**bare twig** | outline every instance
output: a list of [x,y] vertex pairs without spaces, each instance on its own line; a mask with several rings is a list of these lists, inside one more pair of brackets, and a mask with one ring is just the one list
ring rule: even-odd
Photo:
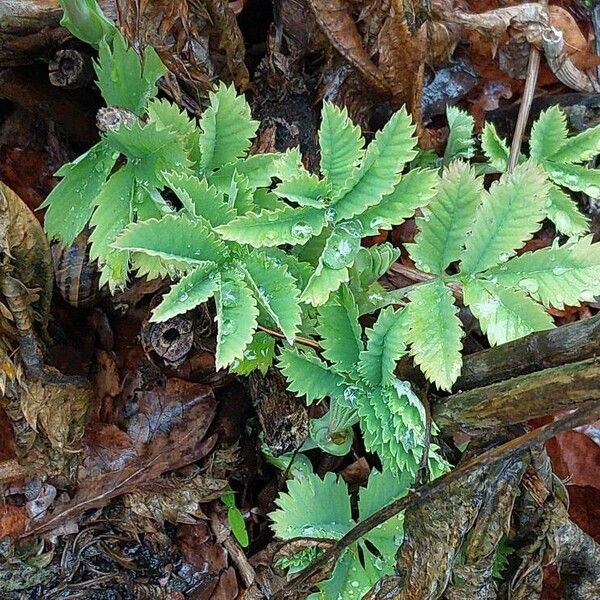
[[[311,347],[317,350],[322,349],[319,343],[311,339],[302,337],[296,337],[294,341],[297,343]],[[286,339],[286,337],[281,331],[260,325],[258,325],[258,329],[280,339]]]
[[600,401],[576,410],[576,411],[550,424],[537,428],[502,445],[485,452],[473,459],[465,462],[443,476],[418,488],[404,497],[395,501],[376,512],[353,528],[334,545],[314,561],[307,569],[291,580],[283,590],[274,596],[273,600],[280,600],[303,597],[303,593],[319,581],[321,572],[329,567],[345,548],[379,525],[409,507],[427,500],[435,493],[447,488],[450,484],[483,467],[498,463],[510,456],[518,455],[535,446],[544,442],[558,434],[597,420],[600,416]]

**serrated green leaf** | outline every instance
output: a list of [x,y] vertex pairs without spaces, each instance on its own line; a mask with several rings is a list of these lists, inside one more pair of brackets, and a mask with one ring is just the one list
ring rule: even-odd
[[408,329],[408,324],[407,320],[408,312],[404,310],[397,311],[389,307],[380,312],[379,316],[372,328],[367,330],[367,349],[361,352],[358,369],[362,377],[373,386],[388,385],[395,379],[394,372],[397,360],[406,353],[406,344]]
[[545,175],[538,166],[530,161],[516,167],[513,173],[503,175],[499,181],[492,184],[488,193],[484,192],[483,201],[477,211],[471,233],[467,238],[461,262],[461,273],[468,274],[480,272],[507,260],[538,230],[545,215],[545,205],[548,194],[548,185]]
[[251,188],[267,187],[271,185],[273,179],[278,173],[278,162],[282,155],[277,153],[265,153],[252,155],[246,158],[236,160],[221,167],[208,175],[209,182],[221,191],[226,192],[229,188],[234,172],[247,177]]
[[240,268],[246,275],[249,285],[260,305],[267,313],[289,342],[292,343],[297,334],[301,320],[301,310],[299,302],[300,291],[293,276],[289,272],[286,264],[278,264],[276,260],[267,256],[264,252],[254,251],[247,254],[241,262]]
[[50,239],[59,239],[64,245],[70,245],[85,227],[93,211],[95,200],[100,190],[114,166],[117,156],[108,146],[106,142],[102,140],[74,162],[62,166],[57,174],[63,177],[59,184],[52,190],[39,208],[47,208],[44,219],[44,228]]
[[219,288],[219,281],[216,263],[207,262],[197,266],[177,283],[171,287],[168,293],[164,295],[161,302],[153,311],[151,320],[156,322],[165,321],[179,314],[185,313],[211,298]]
[[[413,481],[410,473],[406,471],[399,473],[387,469],[382,472],[374,470],[369,477],[366,487],[361,487],[359,491],[359,500],[358,505],[360,522],[395,500],[404,497],[410,491]],[[386,563],[393,563],[396,553],[402,542],[404,514],[400,513],[385,522],[380,526],[367,533],[364,538],[373,544],[377,549]]]
[[321,263],[316,268],[307,283],[300,297],[300,301],[315,306],[319,306],[325,303],[329,297],[331,293],[338,289],[341,284],[349,281],[349,271],[347,267],[339,269],[333,269]]
[[321,156],[321,170],[331,187],[332,192],[337,193],[341,191],[353,173],[364,154],[364,139],[361,134],[360,128],[351,121],[348,115],[347,109],[338,107],[329,102],[323,102],[322,117],[319,133]]
[[216,229],[226,239],[258,247],[270,247],[289,243],[301,245],[305,243],[313,236],[319,235],[324,226],[325,222],[323,211],[313,207],[305,207],[295,208],[288,206],[272,211],[262,211],[258,213],[248,213]]
[[354,373],[360,352],[363,348],[360,325],[358,319],[358,309],[352,294],[346,286],[342,286],[335,297],[319,308],[319,318],[317,331],[321,338],[322,355],[336,366],[337,370]]
[[458,311],[451,292],[439,279],[417,287],[409,293],[410,304],[407,309],[409,326],[406,339],[411,345],[410,353],[428,379],[440,389],[449,391],[460,373],[462,362],[461,352],[462,346],[461,338],[463,334],[461,322],[457,315]]
[[400,178],[405,165],[416,156],[415,146],[416,140],[413,136],[415,127],[404,108],[395,113],[383,129],[377,133],[374,140],[369,145],[359,168],[344,186],[344,190],[335,196],[332,205],[337,214],[337,220],[349,219],[363,212],[368,208],[376,204],[385,196],[392,193]]
[[449,134],[443,158],[443,164],[448,165],[453,160],[462,158],[467,159],[471,158],[474,154],[474,149],[473,136],[475,123],[473,117],[465,111],[463,111],[453,106],[447,106],[446,113],[449,126]]
[[132,204],[135,182],[133,169],[126,166],[112,175],[103,186],[95,200],[96,207],[90,221],[90,225],[94,228],[90,236],[90,260],[97,259],[101,271],[100,286],[107,283],[112,290],[124,285],[127,277],[127,270],[129,257],[127,252],[116,250],[111,246],[115,239],[131,221],[132,211]]
[[565,306],[576,306],[585,301],[594,301],[594,297],[600,294],[600,243],[592,243],[592,236],[586,236],[576,241],[559,247],[550,247],[525,253],[486,273],[486,277],[502,286],[522,290],[546,307],[552,306],[561,310]]
[[368,247],[361,247],[352,267],[351,272],[352,275],[350,283],[351,289],[355,292],[366,289],[371,284],[375,282],[387,272],[392,264],[396,261],[400,254],[400,250],[394,247],[390,243],[386,242],[385,243]]
[[359,396],[358,413],[366,447],[369,451],[378,453],[385,469],[397,473],[409,472],[413,477],[418,469],[423,450],[425,430],[425,410],[408,383],[395,380],[391,386],[371,388],[369,395]]
[[192,265],[210,261],[220,264],[226,259],[227,253],[225,244],[219,240],[206,221],[200,220],[191,220],[187,215],[181,214],[167,215],[160,220],[152,219],[130,225],[115,241],[114,246],[120,249],[146,253],[151,256],[157,256],[167,260],[178,261]]
[[238,360],[242,359],[246,348],[252,339],[257,327],[257,319],[259,312],[252,292],[245,282],[239,279],[235,280],[221,278],[219,290],[216,295],[217,320],[218,328],[217,335],[216,366],[217,370],[228,366]]
[[108,106],[126,109],[141,117],[150,98],[157,94],[156,81],[168,71],[152,46],[145,46],[143,63],[133,48],[128,48],[126,40],[118,30],[113,37],[110,45],[106,40],[100,41],[98,62],[94,66],[98,79],[97,84]]
[[164,176],[165,182],[177,196],[188,213],[193,217],[201,217],[205,219],[214,227],[228,222],[237,216],[235,210],[229,207],[225,201],[222,193],[218,192],[216,188],[208,184],[207,180],[183,173],[170,173]]
[[483,126],[481,145],[482,149],[490,164],[496,169],[501,172],[505,171],[508,163],[509,153],[510,152],[505,140],[499,136],[493,124],[487,121]]
[[555,224],[557,231],[570,237],[577,237],[589,232],[589,219],[579,211],[576,203],[565,193],[556,186],[551,184],[549,191],[549,205],[546,209],[548,218]]
[[394,225],[399,225],[414,214],[416,209],[427,205],[435,193],[438,182],[437,174],[434,170],[413,169],[402,177],[392,193],[383,197],[377,205],[371,207],[356,217],[363,227],[365,236],[378,234],[380,230],[389,230]]
[[525,336],[536,331],[543,331],[554,327],[553,320],[543,307],[532,300],[523,292],[510,290],[484,281],[474,280],[468,282],[464,287],[464,301],[479,321],[482,329],[493,346],[505,343]]
[[343,223],[339,223],[335,225],[326,241],[319,263],[332,269],[341,269],[352,265],[356,256],[360,250],[362,227],[355,220]]
[[250,185],[247,177],[234,171],[227,195],[228,199],[227,204],[234,209],[238,215],[244,215],[257,210],[254,204],[254,191]]
[[143,125],[139,121],[130,127],[122,126],[116,131],[108,131],[105,136],[112,147],[126,156],[130,164],[135,167],[136,178],[145,186],[163,187],[165,183],[163,175],[170,172],[181,172],[187,170],[192,164],[188,156],[188,151],[184,144],[184,140],[170,129],[166,129],[153,122]]
[[280,183],[273,191],[277,196],[298,204],[302,206],[311,206],[320,208],[324,207],[324,200],[330,192],[326,180],[321,180],[315,175],[305,171],[294,177]]
[[305,170],[302,161],[302,155],[299,147],[294,147],[280,154],[275,164],[276,172],[276,177],[282,181],[286,181],[295,177]]
[[322,361],[310,350],[301,351],[291,347],[282,349],[278,359],[278,366],[288,381],[288,389],[300,396],[306,396],[307,403],[311,405],[313,401],[337,394],[339,390],[338,386],[343,385],[345,381],[343,377],[331,369],[327,364]]
[[267,333],[257,331],[254,335],[252,340],[245,349],[243,358],[238,361],[234,362],[230,370],[241,376],[245,376],[258,369],[264,376],[272,364],[275,352],[275,338]]
[[307,474],[300,479],[293,479],[288,481],[288,491],[280,494],[275,502],[278,509],[269,515],[272,521],[272,528],[276,536],[284,541],[298,537],[320,539],[339,539],[353,527],[354,523],[351,517],[350,501],[346,485],[342,479],[337,477],[334,473],[328,472],[323,479],[311,473]]
[[567,138],[568,133],[565,114],[560,110],[559,106],[555,105],[542,112],[532,127],[530,138],[530,153],[531,157],[539,161],[544,160],[561,148]]
[[[346,551],[338,560],[330,578],[326,579],[318,584],[319,593],[311,594],[306,600],[327,600],[332,599],[361,600],[384,574],[380,567],[371,565],[372,554],[368,553],[363,557],[367,564],[363,565],[355,554],[356,550],[352,549]],[[366,567],[369,566],[369,572]]]
[[102,11],[95,0],[59,0],[59,3],[64,12],[59,24],[69,30],[74,36],[88,44],[97,47],[102,40],[111,41],[118,31],[114,23],[107,18]]
[[583,192],[589,196],[596,199],[600,198],[600,169],[591,169],[581,165],[562,163],[557,163],[549,160],[544,162],[544,169],[552,181],[573,191],[578,191]]
[[570,137],[557,149],[546,157],[554,162],[563,163],[575,163],[588,161],[596,158],[600,153],[600,126],[597,126],[589,128],[574,136]]
[[461,249],[472,226],[483,188],[483,178],[476,177],[474,169],[466,163],[456,161],[444,170],[437,193],[433,199],[423,210],[423,216],[416,219],[416,223],[419,230],[414,243],[406,246],[417,268],[424,271],[441,275],[452,262],[458,259]]
[[201,168],[206,173],[242,157],[249,149],[259,123],[251,119],[250,108],[244,97],[237,94],[233,85],[228,86],[220,82],[217,91],[209,93],[210,101],[209,107],[203,112],[199,123],[203,133],[200,140],[201,158]]

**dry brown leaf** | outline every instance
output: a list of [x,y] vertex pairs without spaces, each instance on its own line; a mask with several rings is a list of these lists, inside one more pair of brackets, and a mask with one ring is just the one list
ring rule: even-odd
[[[138,490],[167,471],[178,469],[202,458],[212,449],[216,440],[215,436],[204,439],[216,412],[216,402],[210,387],[170,378],[165,386],[140,393],[138,410],[129,421],[128,435],[114,427],[96,429],[94,437],[88,439],[88,452],[84,465],[90,477],[80,479],[78,489],[71,500],[57,508],[55,512],[33,526],[29,533],[46,532],[80,515],[84,510],[104,506],[112,498]],[[100,449],[89,446],[94,439],[100,445]],[[131,456],[133,450],[135,454],[129,461],[119,459],[124,456]],[[101,462],[110,469],[103,472],[99,466]],[[115,440],[120,444],[120,448],[116,448]]]
[[388,95],[390,91],[387,83],[380,70],[373,62],[364,47],[363,42],[353,18],[348,9],[348,5],[342,0],[309,0],[317,21],[337,51],[357,69],[378,94]]
[[16,506],[8,504],[0,505],[0,539],[6,536],[11,536],[15,537],[23,532],[29,519],[27,512],[24,506]]
[[61,375],[58,371],[48,368],[48,374],[54,375],[54,381],[48,380],[29,381],[21,397],[21,410],[27,422],[36,433],[43,432],[54,448],[60,451],[72,452],[78,450],[84,431],[92,396],[92,391],[88,381],[80,378],[72,377],[68,378]]
[[592,69],[600,64],[600,57],[590,51],[590,45],[573,16],[565,9],[559,6],[550,5],[548,10],[550,21],[550,25],[558,29],[563,33],[566,50],[567,55],[580,70]]

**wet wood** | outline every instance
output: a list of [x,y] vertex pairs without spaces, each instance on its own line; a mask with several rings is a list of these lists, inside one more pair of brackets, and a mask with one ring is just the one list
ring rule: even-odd
[[525,422],[534,418],[551,415],[600,400],[600,389],[598,382],[600,375],[600,358],[593,357],[589,359],[524,375],[479,388],[455,394],[433,406],[433,418],[445,436],[460,431],[473,434],[492,429]]
[[600,314],[591,318],[582,320],[547,331],[535,333],[515,341],[465,357],[462,372],[452,389],[462,391],[487,385],[513,377],[589,358],[600,353]]

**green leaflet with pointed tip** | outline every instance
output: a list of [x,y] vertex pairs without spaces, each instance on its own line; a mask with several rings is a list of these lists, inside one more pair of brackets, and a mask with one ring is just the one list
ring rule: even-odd
[[111,246],[115,239],[130,222],[132,214],[132,201],[135,183],[133,168],[127,166],[113,174],[103,186],[95,200],[96,207],[90,221],[90,225],[94,228],[90,236],[90,260],[97,259],[101,272],[99,286],[108,283],[111,291],[124,285],[127,279],[128,253],[116,250]]
[[466,163],[455,161],[445,169],[435,197],[423,210],[423,216],[416,219],[419,232],[415,239],[415,243],[405,245],[418,269],[439,275],[443,274],[450,263],[458,259],[466,237],[471,230],[483,188],[483,177],[476,177],[474,169]]
[[329,191],[327,181],[319,179],[316,175],[307,172],[302,173],[281,183],[274,189],[274,193],[279,197],[296,203],[302,206],[311,206],[320,208],[324,207],[324,200],[328,195]]
[[321,338],[322,355],[336,366],[337,370],[354,373],[360,352],[363,348],[361,337],[361,329],[358,319],[358,309],[352,293],[346,286],[342,286],[336,296],[319,308],[319,323],[317,327],[317,331]]
[[246,253],[239,267],[245,274],[256,299],[288,341],[292,343],[298,332],[301,319],[301,308],[299,302],[300,291],[294,278],[289,272],[286,264],[277,264],[276,260],[259,251]]
[[524,292],[515,291],[495,285],[485,281],[474,280],[467,283],[464,287],[464,301],[479,321],[482,329],[493,346],[505,343],[525,336],[533,332],[546,330],[554,327],[552,317],[545,311],[543,307],[532,300]]
[[566,140],[568,134],[565,115],[558,106],[553,106],[542,112],[532,127],[530,138],[530,153],[531,157],[539,161],[543,160],[556,153],[562,146]]
[[145,46],[143,64],[135,50],[127,47],[127,42],[121,33],[117,31],[113,37],[111,45],[104,39],[99,45],[99,55],[98,61],[94,66],[98,79],[97,84],[108,106],[126,109],[141,117],[148,101],[157,93],[156,81],[168,71],[152,46]]
[[319,136],[321,155],[321,171],[330,185],[333,193],[336,194],[341,191],[354,172],[360,160],[364,154],[364,139],[361,134],[360,128],[351,121],[346,108],[339,108],[328,101],[323,104],[321,125],[319,131]]
[[477,211],[471,233],[467,238],[461,258],[461,273],[468,274],[480,272],[507,260],[538,230],[545,215],[545,205],[548,195],[548,184],[544,174],[538,166],[530,161],[516,167],[513,173],[503,175],[499,181],[492,184],[489,191],[483,193],[483,201]]
[[369,395],[359,396],[358,414],[366,448],[380,457],[385,470],[389,470],[395,473],[409,472],[414,476],[419,466],[423,450],[425,431],[425,411],[420,401],[407,382],[395,380],[391,386],[371,388]]
[[177,196],[188,213],[193,217],[201,217],[206,219],[213,228],[228,222],[237,216],[235,210],[229,207],[225,201],[222,193],[218,192],[216,188],[209,185],[207,181],[185,173],[170,173],[165,176],[165,181]]
[[358,368],[361,375],[370,385],[377,386],[391,384],[395,378],[394,372],[397,360],[406,353],[406,343],[408,331],[408,324],[407,319],[408,313],[405,309],[397,311],[389,307],[381,311],[377,320],[371,329],[367,329],[367,349],[361,352]]
[[341,284],[349,281],[349,271],[347,267],[339,269],[333,269],[325,265],[321,261],[316,268],[301,294],[300,301],[310,304],[316,307],[325,303],[329,297],[331,293],[338,289]]
[[254,154],[243,159],[239,159],[222,166],[216,171],[208,175],[209,182],[216,187],[219,191],[226,192],[229,188],[232,177],[235,172],[246,177],[251,188],[267,187],[271,185],[273,179],[278,173],[278,161],[282,155],[275,153],[266,153],[264,154]]
[[457,315],[458,311],[451,292],[439,279],[417,287],[409,293],[410,303],[407,309],[409,326],[406,339],[411,345],[410,352],[426,377],[440,389],[450,391],[452,385],[460,373],[462,362],[461,352],[462,346],[461,338],[463,334],[461,322]]
[[245,349],[243,358],[239,361],[235,361],[230,368],[230,371],[242,376],[248,375],[255,370],[259,370],[264,377],[272,364],[275,353],[275,338],[265,332],[257,331],[254,335],[252,340]]
[[378,204],[369,208],[356,217],[364,229],[364,235],[377,235],[380,230],[389,230],[394,225],[399,225],[414,214],[416,209],[426,206],[431,200],[435,193],[438,183],[437,171],[426,169],[414,169],[402,176],[392,193],[384,196]]
[[306,396],[307,405],[317,400],[321,400],[326,397],[339,393],[339,386],[345,383],[344,378],[331,369],[327,364],[320,360],[312,350],[301,351],[293,347],[286,347],[281,350],[278,360],[278,366],[288,381],[288,389],[300,396]]
[[600,243],[592,243],[592,236],[586,236],[578,240],[559,247],[548,247],[532,252],[527,252],[503,265],[487,272],[485,276],[503,286],[521,290],[546,307],[552,306],[561,310],[565,306],[576,306],[585,301],[594,301],[594,297],[600,294]]
[[218,276],[217,265],[211,261],[198,265],[189,273],[182,278],[174,285],[170,289],[168,293],[164,295],[161,302],[153,311],[151,320],[156,322],[165,321],[175,316],[189,311],[212,297],[219,288],[220,281]]
[[320,234],[324,226],[325,222],[323,211],[313,207],[306,207],[294,208],[290,206],[285,206],[280,209],[272,211],[251,212],[239,217],[228,223],[217,228],[218,232],[226,239],[257,247],[271,247],[289,243],[300,245],[304,244],[312,237]]
[[449,134],[443,158],[443,164],[448,165],[452,161],[456,159],[470,159],[474,154],[474,148],[473,135],[475,123],[473,117],[468,113],[453,106],[447,106],[446,111],[447,119],[449,126]]
[[574,163],[585,162],[596,158],[600,153],[600,126],[597,126],[589,128],[574,136],[569,137],[560,147],[546,157],[554,162],[565,163]]
[[58,185],[52,190],[39,208],[47,208],[44,219],[44,228],[50,239],[59,239],[63,244],[68,245],[72,244],[78,234],[84,229],[90,218],[95,205],[95,200],[100,190],[114,166],[117,156],[103,139],[87,152],[71,163],[63,165],[56,174],[63,178]]
[[505,140],[499,136],[493,123],[486,122],[483,127],[481,145],[482,149],[490,164],[496,169],[501,172],[505,171],[508,163],[509,153],[510,152]]
[[555,185],[551,185],[549,191],[549,200],[550,204],[547,208],[547,216],[555,225],[558,232],[571,237],[577,237],[589,232],[589,219],[580,212],[575,201]]
[[160,220],[152,219],[132,224],[120,235],[114,243],[114,247],[121,249],[146,253],[151,256],[157,256],[167,260],[180,261],[192,265],[210,261],[221,264],[226,257],[226,245],[219,240],[206,221],[200,220],[191,220],[187,215],[180,213],[173,215],[166,215]]
[[163,174],[174,171],[179,172],[188,170],[192,163],[188,157],[188,149],[184,146],[184,141],[171,130],[163,128],[153,121],[143,125],[139,121],[129,127],[122,126],[116,131],[110,131],[106,132],[106,138],[112,147],[126,156],[130,165],[135,166],[136,179],[145,185],[162,188],[164,184]]
[[345,185],[344,190],[335,196],[332,205],[336,211],[338,220],[349,219],[364,212],[368,208],[376,204],[385,196],[392,193],[400,178],[405,165],[416,156],[416,140],[413,136],[415,128],[405,109],[403,108],[395,113],[383,129],[376,134],[375,138],[369,145],[359,168],[354,173]]
[[299,146],[284,151],[275,161],[276,177],[282,181],[286,181],[295,177],[305,170],[302,161],[302,157]]
[[259,313],[255,298],[246,283],[238,278],[232,280],[221,276],[220,285],[216,295],[217,321],[218,330],[217,335],[216,366],[217,370],[227,367],[237,360],[242,360],[246,348],[252,339],[257,327],[257,318]]
[[544,169],[552,181],[573,191],[581,191],[593,198],[600,199],[600,169],[591,169],[581,165],[562,163],[556,163],[548,159],[544,164]]
[[211,92],[209,107],[202,113],[200,124],[203,134],[200,139],[201,161],[201,168],[206,173],[240,158],[245,155],[251,145],[251,139],[255,136],[259,123],[251,119],[250,107],[244,97],[237,94],[233,85],[228,86],[221,82],[216,92]]

